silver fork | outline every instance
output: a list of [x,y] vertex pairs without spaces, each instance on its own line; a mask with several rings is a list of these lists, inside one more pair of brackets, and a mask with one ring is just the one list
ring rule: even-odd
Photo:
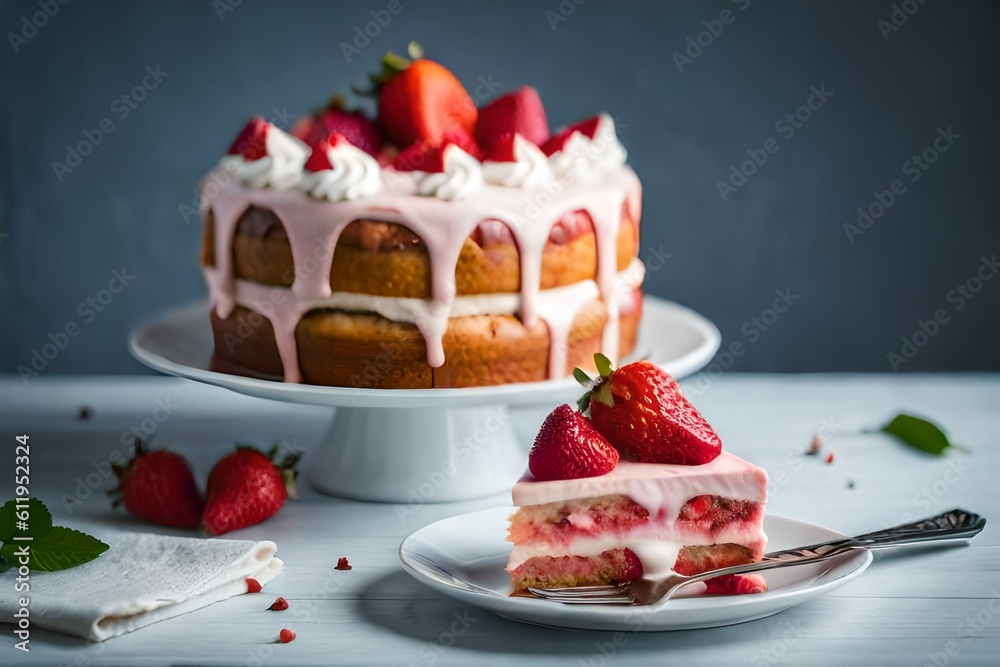
[[528,588],[529,592],[536,597],[566,604],[613,604],[642,606],[665,602],[684,586],[723,575],[742,574],[825,561],[856,549],[873,549],[909,545],[932,541],[968,539],[981,532],[986,523],[985,517],[960,509],[955,509],[937,516],[866,534],[765,554],[761,561],[709,571],[689,576],[675,574],[655,580],[643,578],[617,586],[610,585],[544,589]]

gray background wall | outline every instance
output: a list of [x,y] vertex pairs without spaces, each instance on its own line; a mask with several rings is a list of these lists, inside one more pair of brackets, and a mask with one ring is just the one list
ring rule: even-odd
[[[970,301],[948,293],[980,271],[981,258],[1000,252],[997,109],[999,5],[987,2],[902,2],[914,13],[885,39],[877,22],[891,20],[893,2],[582,2],[445,2],[401,0],[402,9],[349,64],[339,47],[389,2],[272,2],[246,0],[219,16],[230,1],[137,3],[69,2],[36,33],[24,29],[23,18],[40,11],[38,1],[5,3],[1,10],[0,126],[0,371],[11,372],[70,322],[81,330],[44,372],[111,373],[143,372],[124,349],[127,332],[142,319],[205,294],[197,266],[199,224],[185,220],[179,206],[191,204],[197,179],[214,164],[248,115],[284,110],[298,116],[373,70],[382,54],[415,38],[473,89],[481,77],[502,83],[502,91],[527,82],[541,91],[553,128],[606,109],[619,119],[621,138],[645,186],[642,257],[670,254],[648,278],[647,291],[692,306],[718,323],[726,344],[741,340],[748,350],[732,367],[740,371],[891,370],[887,357],[941,308],[948,320],[902,370],[1000,370],[1000,279],[985,282]],[[780,148],[725,202],[715,184],[772,136]],[[907,190],[852,244],[843,227],[897,178]],[[671,58],[726,8],[736,18],[680,72]],[[71,171],[58,180],[52,165],[107,117],[114,129]],[[905,162],[931,145],[941,127],[961,135],[915,183],[902,170]],[[806,101],[811,85],[834,93],[789,139],[774,124]],[[149,65],[169,74],[124,118],[114,99],[141,83]],[[78,306],[99,292],[121,267],[136,278],[99,313]],[[785,288],[799,299],[764,332],[755,322]],[[10,32],[29,36],[15,54]]]

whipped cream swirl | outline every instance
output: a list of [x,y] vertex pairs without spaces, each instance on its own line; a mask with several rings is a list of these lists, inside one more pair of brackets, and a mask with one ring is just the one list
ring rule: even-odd
[[487,183],[507,187],[534,188],[542,186],[554,177],[554,173],[547,157],[537,146],[523,137],[519,134],[514,134],[513,146],[514,161],[484,161],[482,169],[484,179]]
[[601,113],[593,137],[589,137],[578,131],[572,133],[561,150],[556,152],[549,157],[549,161],[554,171],[561,176],[579,176],[586,172],[599,168],[609,169],[619,167],[625,163],[627,156],[624,146],[618,141],[613,119],[607,113]]
[[328,148],[326,154],[332,168],[314,172],[306,170],[302,176],[300,188],[313,197],[321,199],[325,198],[332,201],[352,200],[378,193],[382,189],[381,169],[377,161],[368,153],[343,140]]
[[449,144],[445,148],[442,156],[444,171],[434,173],[415,171],[414,176],[416,180],[418,194],[425,196],[432,196],[448,201],[460,200],[480,190],[484,183],[482,164],[455,144]]
[[295,187],[300,181],[304,164],[310,152],[306,144],[272,125],[268,129],[265,139],[266,156],[256,160],[247,160],[241,155],[225,155],[220,162],[221,167],[252,188],[259,189],[269,186],[275,189],[283,190]]

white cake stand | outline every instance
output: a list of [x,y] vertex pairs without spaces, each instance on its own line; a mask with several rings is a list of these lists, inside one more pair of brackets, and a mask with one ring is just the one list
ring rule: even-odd
[[[405,503],[458,501],[494,494],[510,488],[526,468],[525,449],[517,441],[508,407],[525,405],[548,406],[575,401],[583,391],[573,378],[540,382],[462,389],[387,390],[306,385],[256,379],[210,371],[208,366],[213,346],[207,303],[199,302],[169,312],[135,330],[129,338],[129,349],[137,360],[158,371],[214,385],[251,396],[300,404],[310,404],[337,408],[330,431],[306,460],[310,482],[319,492],[369,501]],[[635,356],[648,358],[679,378],[701,369],[717,352],[721,339],[718,329],[707,319],[688,308],[647,295]]]

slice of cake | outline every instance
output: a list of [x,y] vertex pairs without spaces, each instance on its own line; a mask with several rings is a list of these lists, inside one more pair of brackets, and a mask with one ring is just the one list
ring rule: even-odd
[[466,387],[563,378],[576,366],[591,368],[595,351],[616,359],[634,348],[642,307],[643,266],[637,257],[642,187],[627,163],[611,117],[604,113],[551,134],[538,93],[528,86],[497,97],[478,108],[452,72],[415,52],[410,59],[388,54],[372,91],[378,102],[377,122],[339,98],[298,122],[287,132],[260,117],[251,120],[201,186],[204,231],[201,261],[210,296],[214,370],[269,379],[325,385],[382,388]]
[[[680,392],[674,379],[653,364],[638,361],[611,372],[608,360],[597,357],[602,374],[582,401],[591,418],[565,405],[553,412],[543,425],[529,458],[529,473],[513,487],[513,502],[519,508],[511,518],[508,538],[514,545],[507,567],[515,590],[622,583],[642,576],[653,578],[671,573],[690,574],[760,560],[767,541],[762,528],[767,492],[766,471],[722,449],[720,439]],[[717,593],[758,592],[767,588],[760,576],[719,578],[708,583],[707,591]]]

